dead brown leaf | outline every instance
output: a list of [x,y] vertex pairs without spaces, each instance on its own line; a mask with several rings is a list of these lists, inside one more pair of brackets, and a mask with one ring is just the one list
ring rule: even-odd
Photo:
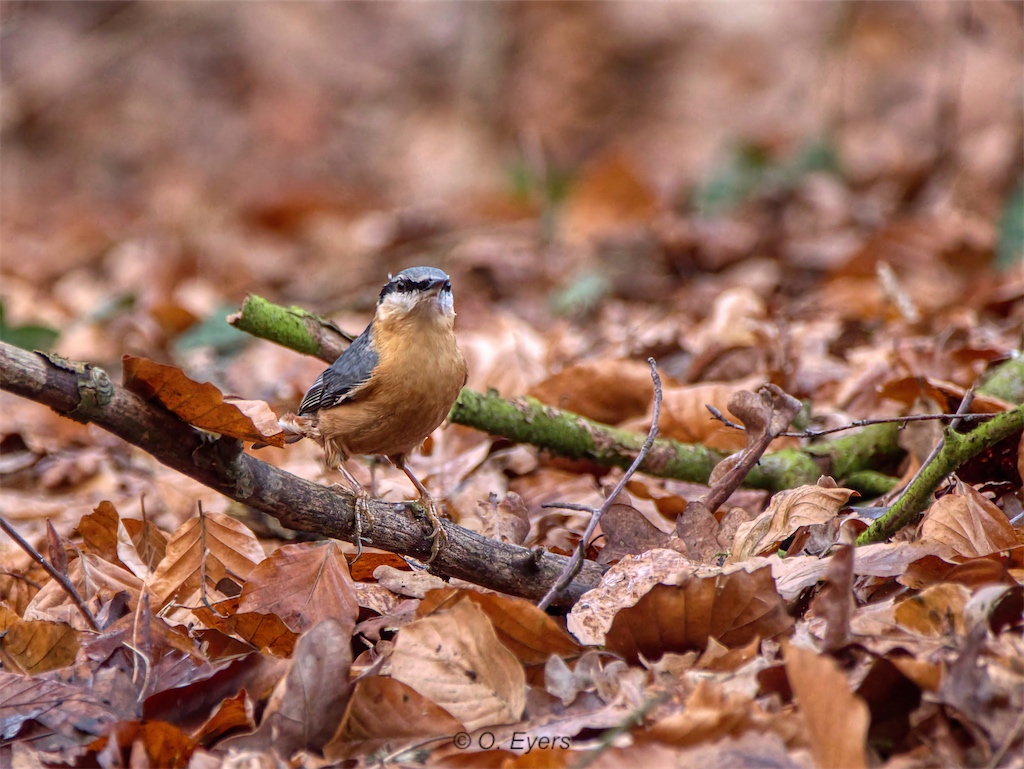
[[796,700],[806,723],[808,739],[817,765],[825,769],[864,769],[867,765],[867,733],[870,719],[867,704],[851,692],[846,677],[832,659],[791,643],[784,643],[785,669]]
[[186,767],[196,746],[195,741],[175,726],[162,722],[121,722],[113,727],[108,735],[98,738],[87,747],[102,766],[123,766],[138,765],[144,761],[145,765],[171,768]]
[[[252,401],[240,401],[236,404],[226,402],[222,393],[211,383],[197,383],[186,376],[180,369],[156,363],[145,358],[125,355],[123,359],[124,386],[146,399],[154,399],[188,423],[202,429],[246,441],[259,442],[279,447],[285,446],[284,434],[275,417],[271,418],[268,405]],[[269,432],[261,432],[261,427]]]
[[921,539],[922,543],[935,542],[950,547],[958,554],[969,557],[983,556],[1017,547],[1020,543],[1005,514],[999,508],[970,485],[958,483],[955,492],[944,496],[935,501],[926,513],[921,524]]
[[191,610],[195,616],[208,627],[238,638],[255,648],[280,657],[291,656],[300,637],[298,633],[291,630],[281,618],[274,613],[244,612],[238,611],[239,597],[223,600],[208,607],[200,604]]
[[616,614],[605,640],[606,647],[633,662],[641,655],[654,661],[667,652],[703,651],[712,637],[727,648],[741,647],[756,639],[773,638],[787,631],[794,624],[774,586],[770,569],[766,567],[750,573],[742,571],[705,578],[680,576],[674,585],[657,585],[633,606],[621,609]]
[[470,731],[486,726],[519,721],[525,706],[526,684],[524,670],[516,657],[501,644],[487,615],[473,601],[461,600],[449,608],[406,625],[399,631],[389,663],[390,674],[446,710]]
[[823,485],[821,481],[816,485],[807,485],[783,491],[773,496],[767,509],[751,522],[739,525],[729,562],[743,561],[753,556],[770,554],[778,549],[780,544],[802,527],[823,524],[834,520],[839,511],[856,492],[850,489],[836,488],[834,483]]
[[279,682],[270,698],[259,727],[253,734],[226,740],[225,747],[271,750],[286,761],[297,752],[306,749],[319,750],[328,742],[340,723],[351,693],[349,674],[352,658],[349,632],[333,619],[326,619],[304,634],[299,640],[288,672]]
[[619,560],[625,555],[636,555],[654,548],[667,547],[670,536],[656,527],[632,505],[620,504],[616,503],[610,506],[601,518],[600,528],[607,540],[598,557],[598,563],[609,563]]
[[66,624],[43,621],[25,621],[4,606],[0,606],[0,657],[7,668],[30,675],[35,675],[67,666],[73,662],[79,649],[79,633]]
[[582,649],[553,618],[530,602],[524,599],[472,590],[457,590],[450,587],[438,590],[432,590],[426,594],[417,609],[417,617],[429,616],[440,610],[446,610],[458,601],[468,600],[480,607],[490,620],[498,639],[510,651],[525,665],[542,665],[552,656],[572,658],[579,655]]
[[407,743],[419,743],[432,737],[452,735],[462,729],[462,724],[446,711],[402,682],[385,676],[371,676],[357,681],[338,731],[324,747],[324,755],[328,760],[339,761],[357,755],[373,753],[386,745],[392,752]]
[[528,394],[548,405],[579,414],[595,421],[615,425],[625,420],[643,416],[651,403],[654,393],[648,364],[631,360],[605,360],[582,362],[564,369],[532,387]]
[[258,564],[250,573],[242,589],[238,612],[252,612],[260,614],[276,614],[293,631],[300,633],[330,617],[336,620],[346,632],[351,633],[359,611],[354,586],[343,551],[337,542],[329,541],[284,545]]
[[204,568],[208,587],[213,587],[225,576],[241,586],[255,566],[264,559],[264,552],[251,530],[239,521],[221,513],[206,513],[185,522],[172,536],[167,545],[166,555],[157,567],[150,584],[155,606],[162,607],[176,596],[185,595],[200,587],[201,575]]

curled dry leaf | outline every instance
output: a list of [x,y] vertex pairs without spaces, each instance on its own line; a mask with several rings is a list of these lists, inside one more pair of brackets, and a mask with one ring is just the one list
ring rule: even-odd
[[653,549],[636,556],[627,556],[608,570],[597,587],[583,595],[573,608],[567,618],[568,631],[584,646],[599,646],[604,644],[605,637],[619,609],[634,605],[656,585],[661,584],[672,585],[677,584],[678,580],[691,575],[700,577],[713,576],[721,572],[719,568],[698,563],[675,551],[666,549]]
[[302,749],[319,750],[329,741],[340,723],[351,693],[349,674],[352,661],[351,634],[333,619],[326,619],[299,638],[288,673],[279,682],[270,698],[259,727],[255,733],[227,741],[232,746],[258,749],[272,747],[278,756],[286,760]]
[[450,587],[428,592],[417,609],[417,615],[422,617],[447,608],[459,601],[468,600],[480,607],[490,620],[499,641],[525,665],[544,665],[551,656],[576,658],[582,650],[555,619],[526,599],[472,590],[458,590]]
[[156,565],[162,560],[166,550],[166,537],[154,526],[148,522],[134,519],[121,519],[114,505],[108,501],[102,501],[92,513],[82,517],[77,527],[78,533],[82,536],[84,549],[115,565],[121,565],[141,579],[146,579]]
[[[72,562],[69,568],[69,579],[85,600],[103,605],[115,599],[118,594],[123,593],[127,596],[127,605],[132,611],[136,607],[143,585],[142,581],[125,568],[103,560],[90,553],[83,553],[81,557]],[[28,605],[23,616],[27,620],[47,620],[65,622],[78,629],[89,630],[78,609],[62,587],[53,580],[46,584]]]
[[841,508],[845,506],[856,490],[823,486],[820,480],[818,485],[807,485],[780,492],[773,496],[766,510],[749,523],[739,525],[729,562],[742,561],[754,556],[770,554],[778,549],[781,543],[796,532],[800,527],[826,523],[835,518]]
[[402,682],[383,676],[370,676],[357,682],[338,730],[324,748],[324,757],[331,761],[340,761],[355,755],[368,755],[387,745],[392,752],[407,743],[419,743],[430,738],[451,735],[461,730],[463,725],[446,711]]
[[526,681],[522,666],[512,653],[500,642],[487,615],[473,601],[461,600],[449,608],[406,625],[398,632],[389,667],[392,678],[401,681],[446,710],[469,731],[492,725],[517,722],[525,709]]
[[775,590],[770,568],[765,567],[751,573],[743,571],[703,578],[682,576],[672,585],[657,585],[634,605],[617,612],[605,639],[605,647],[634,662],[641,655],[647,659],[657,659],[667,652],[703,651],[712,638],[727,648],[742,647],[755,640],[775,637],[787,631],[793,624],[779,595]]
[[160,721],[148,722],[133,721],[117,723],[108,735],[98,738],[89,745],[90,756],[102,766],[130,766],[143,765],[164,767],[171,769],[188,766],[191,757],[197,746],[194,740],[174,725]]
[[350,634],[355,624],[359,609],[354,586],[343,551],[337,541],[284,545],[257,565],[248,576],[240,596],[239,611],[278,615],[292,631],[302,633],[327,618],[334,618]]
[[156,363],[145,358],[125,355],[123,359],[123,383],[126,388],[147,399],[154,399],[185,422],[201,429],[245,441],[259,442],[278,447],[285,446],[284,434],[277,422],[277,418],[265,403],[254,401],[227,402],[224,395],[212,384],[195,382],[177,368]]
[[938,543],[949,546],[959,555],[970,557],[983,556],[1017,547],[1021,545],[1004,512],[970,485],[958,483],[955,492],[941,497],[928,510],[921,524],[921,541]]
[[208,746],[230,733],[241,730],[250,731],[256,728],[253,703],[247,691],[243,688],[235,695],[223,699],[208,719],[191,735],[201,745]]

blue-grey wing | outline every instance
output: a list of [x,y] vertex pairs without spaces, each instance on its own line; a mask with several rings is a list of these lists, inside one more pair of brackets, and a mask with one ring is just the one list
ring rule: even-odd
[[378,356],[371,343],[373,326],[372,322],[367,328],[338,358],[335,362],[320,375],[305,395],[299,407],[298,414],[303,415],[312,414],[319,410],[333,407],[352,397],[354,391],[369,380],[371,374],[378,362]]

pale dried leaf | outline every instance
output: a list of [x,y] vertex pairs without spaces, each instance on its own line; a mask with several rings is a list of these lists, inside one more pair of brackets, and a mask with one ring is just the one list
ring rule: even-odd
[[389,663],[391,676],[409,686],[444,709],[461,722],[467,731],[498,724],[510,723],[520,720],[525,706],[526,682],[522,665],[500,642],[486,614],[474,602],[462,600],[442,612],[414,621],[399,631]]

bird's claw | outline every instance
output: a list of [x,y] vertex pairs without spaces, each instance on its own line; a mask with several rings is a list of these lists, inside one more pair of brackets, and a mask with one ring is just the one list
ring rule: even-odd
[[421,497],[419,501],[419,506],[423,509],[428,520],[433,526],[431,534],[431,554],[425,563],[429,564],[433,562],[442,549],[447,543],[447,534],[442,526],[442,522],[435,505],[432,499],[428,497]]
[[[364,521],[372,530],[373,520],[369,504],[369,494],[361,487],[355,490],[350,489],[339,484],[332,484],[331,488],[343,489],[345,492],[354,494],[353,506],[354,510],[354,542],[357,548],[357,552],[352,564],[358,561],[363,552],[363,539]],[[366,538],[366,543],[372,543],[372,539]]]

